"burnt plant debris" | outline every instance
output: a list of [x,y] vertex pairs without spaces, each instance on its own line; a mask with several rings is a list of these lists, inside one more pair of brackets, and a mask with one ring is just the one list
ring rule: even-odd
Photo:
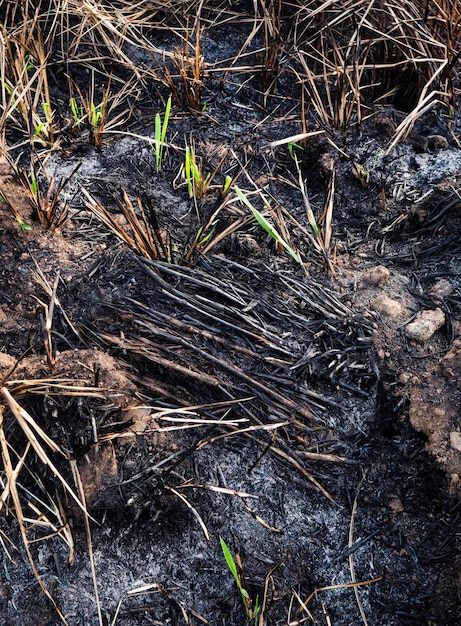
[[[461,438],[459,416],[460,253],[459,184],[460,180],[459,41],[461,6],[457,0],[430,2],[260,0],[239,2],[6,0],[0,3],[0,449],[0,549],[2,556],[0,607],[7,624],[235,624],[294,626],[299,624],[450,625],[459,623],[459,488]],[[439,321],[428,334],[422,312]]]

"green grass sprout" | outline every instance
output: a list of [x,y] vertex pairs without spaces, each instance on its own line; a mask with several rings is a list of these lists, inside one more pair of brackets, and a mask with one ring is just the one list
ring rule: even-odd
[[202,162],[197,160],[194,145],[190,146],[186,146],[184,169],[185,177],[187,182],[189,198],[202,198],[208,189],[212,179],[211,174],[204,174]]
[[301,150],[305,150],[304,149],[300,144],[293,142],[289,142],[287,145],[288,150],[291,158],[294,160],[295,158],[295,149]]
[[278,243],[285,248],[285,249],[292,257],[296,262],[302,265],[302,261],[298,253],[287,243],[273,226],[267,220],[258,209],[257,210],[239,187],[235,186],[234,189],[240,200],[250,209],[259,225]]
[[156,114],[155,119],[155,136],[153,146],[155,154],[156,166],[157,172],[160,172],[162,167],[163,155],[165,144],[165,139],[168,126],[171,109],[171,105],[172,97],[170,96],[167,102],[163,119],[163,123],[159,113]]
[[85,109],[83,105],[77,103],[76,98],[72,97],[70,99],[70,105],[72,116],[77,127],[79,128],[83,123],[86,117]]
[[226,175],[221,194],[224,196],[228,193],[233,182],[233,178],[229,175]]
[[261,609],[259,602],[259,596],[257,596],[253,607],[253,603],[249,594],[242,584],[237,570],[237,566],[233,557],[226,543],[222,537],[220,537],[220,545],[229,569],[233,576],[240,594],[247,618],[253,622],[256,626]]

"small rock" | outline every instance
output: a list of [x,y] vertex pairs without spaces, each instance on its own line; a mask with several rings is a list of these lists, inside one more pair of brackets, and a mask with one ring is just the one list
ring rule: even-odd
[[450,447],[458,451],[461,451],[461,432],[457,432],[453,431],[454,432],[450,432]]
[[429,146],[429,142],[428,138],[420,134],[413,130],[410,134],[408,138],[408,143],[412,146],[415,151],[419,153],[426,152]]
[[442,375],[447,379],[452,379],[459,380],[461,377],[461,338],[454,341],[452,346],[448,353],[441,359],[440,368],[441,366]]
[[398,302],[384,294],[379,297],[373,300],[370,305],[373,310],[380,313],[385,316],[392,317],[396,317],[402,314],[403,310],[402,305]]
[[389,505],[390,508],[394,514],[403,513],[405,510],[401,500],[398,496],[394,495],[396,496],[391,496],[391,499]]
[[448,141],[444,136],[436,134],[432,135],[427,136],[428,145],[429,149],[444,149],[448,148]]
[[442,300],[451,295],[453,291],[453,287],[449,281],[445,279],[441,279],[441,280],[434,284],[429,293],[434,299],[438,300]]
[[445,315],[442,309],[436,308],[437,309],[423,311],[415,320],[407,325],[405,330],[406,336],[410,339],[421,343],[426,341],[432,337],[434,333],[444,325],[445,321]]
[[365,272],[362,278],[363,282],[367,283],[367,284],[372,286],[376,286],[384,284],[389,280],[390,276],[390,272],[388,268],[382,265],[378,265],[370,269]]
[[396,125],[391,118],[390,118],[382,113],[376,115],[375,120],[375,128],[380,134],[390,138],[392,137],[396,129]]
[[410,380],[411,379],[411,375],[407,373],[402,372],[399,376],[398,378],[399,382],[403,385],[406,385]]

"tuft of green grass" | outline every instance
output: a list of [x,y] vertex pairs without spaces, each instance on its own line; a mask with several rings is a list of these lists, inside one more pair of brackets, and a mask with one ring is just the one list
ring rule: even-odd
[[155,153],[156,166],[157,172],[161,172],[166,134],[170,117],[172,97],[170,96],[168,99],[162,121],[160,114],[157,112],[155,119],[155,134],[154,141],[152,145]]
[[251,211],[256,220],[261,227],[280,245],[288,252],[295,261],[301,265],[303,265],[301,257],[283,238],[275,228],[268,221],[262,214],[251,202],[238,186],[235,186],[234,189],[239,198]]
[[184,168],[184,172],[187,183],[189,198],[203,198],[211,183],[212,177],[210,173],[206,174],[204,172],[202,161],[197,159],[194,145],[186,146]]
[[70,99],[70,106],[72,115],[75,125],[79,128],[84,122],[86,118],[85,108],[77,102],[76,98],[72,97]]

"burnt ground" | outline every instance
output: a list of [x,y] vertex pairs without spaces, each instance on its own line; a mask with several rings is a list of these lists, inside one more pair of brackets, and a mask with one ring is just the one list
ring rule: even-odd
[[[220,535],[240,558],[250,595],[264,601],[264,624],[454,625],[461,622],[459,558],[461,454],[460,393],[460,296],[459,119],[430,111],[418,121],[412,136],[385,155],[383,151],[404,114],[388,106],[348,133],[311,138],[297,153],[315,214],[321,214],[332,167],[335,171],[333,230],[336,252],[331,275],[313,248],[293,160],[284,146],[274,149],[268,143],[299,131],[284,117],[291,104],[280,98],[268,117],[253,86],[209,85],[211,96],[205,112],[194,114],[175,108],[168,133],[172,140],[161,173],[156,172],[154,151],[144,139],[107,134],[100,149],[89,145],[86,136],[64,138],[60,148],[47,157],[46,171],[58,180],[82,164],[62,194],[69,214],[61,227],[46,229],[33,219],[33,207],[9,165],[2,163],[2,192],[32,230],[20,226],[7,203],[1,206],[0,364],[2,376],[20,359],[9,379],[10,388],[36,421],[78,464],[90,513],[92,542],[102,618],[104,624],[245,624],[247,620],[219,545]],[[198,251],[184,260],[199,227],[220,203],[219,186],[195,204],[177,177],[183,155],[176,149],[191,132],[210,172],[225,153],[228,172],[235,177],[243,164],[250,177],[298,222],[287,221],[292,243],[302,253],[305,269],[279,250],[252,219],[203,255]],[[42,508],[55,528],[67,520],[75,543],[72,563],[61,536],[44,538],[51,526],[29,531],[37,570],[70,625],[99,623],[83,517],[79,509],[59,488],[31,452],[21,479],[25,500]],[[30,626],[61,623],[31,571],[13,514],[1,516],[2,560],[0,599],[4,624]],[[122,228],[127,229],[116,203],[121,189],[153,206],[161,239],[174,259],[148,261],[115,238],[88,209],[82,187],[113,214]],[[41,395],[20,388],[23,379],[62,378],[100,389],[101,397],[54,395],[51,381]],[[47,363],[42,320],[57,273],[59,277],[53,323],[56,363]],[[131,119],[131,133],[152,136],[152,119],[162,102],[150,99],[138,108]],[[220,214],[215,233],[248,215],[233,195]],[[6,430],[12,448],[20,454],[25,444],[12,416],[5,412]],[[52,511],[48,494],[62,502],[60,518]],[[67,463],[57,460],[61,470],[71,480]],[[253,189],[242,174],[238,186]],[[354,581],[366,583],[358,588],[344,587]]]

